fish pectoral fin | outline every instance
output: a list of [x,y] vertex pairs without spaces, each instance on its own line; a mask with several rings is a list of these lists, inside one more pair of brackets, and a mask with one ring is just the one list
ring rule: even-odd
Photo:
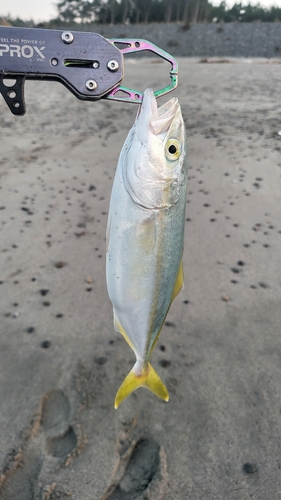
[[159,376],[153,368],[149,362],[143,370],[140,375],[137,375],[135,369],[137,362],[124,380],[119,389],[116,395],[115,400],[115,409],[117,409],[121,402],[130,395],[133,391],[142,386],[145,387],[158,396],[168,402],[169,400],[169,396],[168,391],[165,385]]
[[184,284],[183,266],[182,259],[181,261],[178,272],[174,287],[173,294],[172,293],[171,304],[172,302],[181,290],[183,288]]

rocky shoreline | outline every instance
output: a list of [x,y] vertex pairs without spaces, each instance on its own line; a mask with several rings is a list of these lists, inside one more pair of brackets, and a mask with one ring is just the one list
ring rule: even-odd
[[[268,23],[254,22],[252,23],[240,23],[208,24],[203,23],[191,25],[186,27],[181,24],[174,23],[168,24],[161,23],[129,25],[87,25],[79,26],[79,30],[88,31],[94,31],[108,38],[135,38],[137,37],[147,39],[176,56],[199,57],[239,57],[248,58],[252,57],[265,58],[281,58],[280,23]],[[77,30],[77,24],[73,29]]]

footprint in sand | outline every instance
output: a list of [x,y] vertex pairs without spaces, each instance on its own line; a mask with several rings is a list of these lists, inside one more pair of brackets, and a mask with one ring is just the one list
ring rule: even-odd
[[58,458],[64,458],[77,446],[77,438],[73,428],[69,424],[71,409],[69,401],[66,395],[61,391],[55,390],[47,393],[43,398],[41,424],[46,436],[46,445],[47,453]]
[[40,409],[38,417],[34,421],[30,430],[21,449],[10,454],[7,458],[0,484],[0,500],[34,500],[38,498],[43,498],[42,493],[42,488],[38,483],[39,478],[46,453],[59,460],[54,465],[58,465],[64,459],[76,448],[77,442],[77,437],[73,428],[70,424],[71,412],[71,407],[68,399],[64,392],[59,390],[53,390],[46,393],[43,397],[40,403]]
[[128,462],[124,472],[121,478],[117,483],[115,482],[110,486],[101,500],[131,500],[152,499],[156,500],[161,498],[167,482],[166,464],[165,453],[158,443],[151,439],[142,438],[134,445]]

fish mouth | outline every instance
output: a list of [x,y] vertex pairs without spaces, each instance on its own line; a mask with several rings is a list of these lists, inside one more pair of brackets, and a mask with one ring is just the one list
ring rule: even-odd
[[180,106],[177,98],[173,98],[158,108],[156,100],[154,93],[152,89],[148,88],[144,92],[143,100],[138,111],[138,118],[140,134],[142,135],[142,131],[146,131],[149,127],[155,135],[166,134],[169,130],[174,119],[177,114],[180,113]]

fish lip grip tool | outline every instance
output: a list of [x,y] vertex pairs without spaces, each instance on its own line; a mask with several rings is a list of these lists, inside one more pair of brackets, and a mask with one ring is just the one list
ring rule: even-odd
[[[154,44],[144,39],[111,39],[112,44],[117,44],[122,54],[134,53],[141,51],[149,51],[159,56],[165,60],[171,63],[170,80],[171,81],[170,85],[158,90],[154,92],[155,97],[157,98],[170,92],[176,88],[178,84],[178,63],[176,59],[168,53]],[[143,98],[143,92],[133,90],[121,85],[117,85],[106,97],[109,99],[113,99],[125,102],[130,102],[141,103]],[[116,93],[121,93],[120,98]]]
[[130,89],[121,85],[124,77],[124,54],[147,50],[154,53],[171,63],[170,73],[171,85],[155,91],[155,97],[166,94],[175,88],[178,82],[178,68],[177,61],[169,54],[160,48],[146,40],[138,39],[107,39],[97,33],[30,28],[0,27],[0,92],[14,115],[24,115],[26,111],[24,96],[24,84],[26,79],[35,80],[49,80],[62,82],[78,99],[93,101],[104,98],[127,102],[141,103],[143,96],[143,92]]

